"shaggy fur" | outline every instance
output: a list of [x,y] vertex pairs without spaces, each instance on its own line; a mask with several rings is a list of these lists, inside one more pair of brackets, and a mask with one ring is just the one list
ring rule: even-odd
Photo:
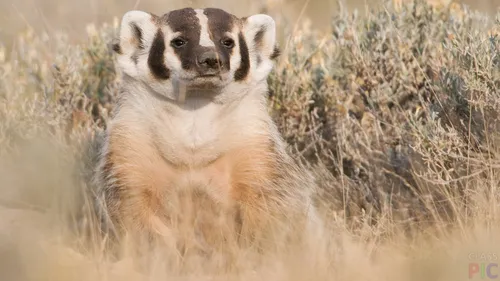
[[[218,9],[195,10],[188,8],[169,12],[161,17],[140,11],[129,11],[122,19],[119,42],[114,47],[123,76],[121,95],[106,133],[100,156],[95,182],[100,188],[102,213],[108,217],[107,227],[114,226],[119,234],[126,232],[150,237],[172,237],[176,241],[174,226],[194,214],[182,206],[183,213],[175,215],[173,205],[184,202],[202,210],[203,217],[213,214],[230,218],[234,225],[219,226],[228,230],[223,242],[230,236],[239,241],[255,241],[258,237],[269,239],[269,234],[286,233],[299,238],[301,222],[309,224],[318,222],[311,201],[312,179],[287,153],[284,142],[267,110],[267,78],[277,53],[274,19],[266,15],[256,15],[241,19]],[[208,235],[207,228],[213,228],[217,220],[212,216],[204,221],[197,214],[194,220],[201,225],[198,233],[204,242],[214,242]],[[201,58],[214,59],[204,64]],[[203,74],[208,71],[216,74],[209,76]]]

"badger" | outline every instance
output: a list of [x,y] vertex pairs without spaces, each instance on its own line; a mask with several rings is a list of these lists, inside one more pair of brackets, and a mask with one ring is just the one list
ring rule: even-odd
[[269,15],[259,14],[240,18],[221,9],[215,8],[196,9],[185,8],[167,12],[161,16],[138,10],[126,12],[121,20],[118,39],[113,46],[121,76],[120,92],[105,134],[95,175],[95,182],[99,188],[100,209],[107,219],[105,224],[116,233],[131,233],[165,237],[175,233],[175,216],[182,218],[194,212],[172,207],[181,194],[191,194],[189,201],[202,215],[211,211],[224,214],[224,222],[215,219],[204,222],[205,236],[209,236],[223,228],[231,228],[241,241],[253,241],[270,233],[287,232],[297,235],[299,229],[290,227],[294,223],[303,222],[306,226],[318,221],[311,198],[313,179],[289,154],[286,144],[268,111],[267,99],[268,89],[267,79],[280,53],[277,42],[275,21]]

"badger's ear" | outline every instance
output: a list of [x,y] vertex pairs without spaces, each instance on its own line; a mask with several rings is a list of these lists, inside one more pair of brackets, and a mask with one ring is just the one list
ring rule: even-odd
[[132,53],[137,50],[145,48],[145,33],[148,33],[148,30],[155,29],[155,26],[153,22],[155,16],[151,14],[141,11],[137,11],[133,10],[135,11],[130,11],[124,14],[121,21],[118,41],[113,46],[113,50],[119,54],[123,54]]
[[273,60],[279,55],[279,51],[276,40],[276,25],[274,20],[271,16],[263,14],[257,14],[246,18],[243,24],[244,24],[243,29],[249,45],[249,50],[257,55],[257,61]]
[[124,14],[121,21],[118,40],[113,45],[113,49],[118,55],[119,66],[130,75],[135,76],[141,55],[147,54],[149,48],[158,29],[156,22],[158,18],[156,15],[141,11],[133,10]]

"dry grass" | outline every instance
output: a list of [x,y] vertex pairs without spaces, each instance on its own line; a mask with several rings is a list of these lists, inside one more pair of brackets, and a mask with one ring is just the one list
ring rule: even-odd
[[456,6],[434,8],[422,3],[408,3],[396,12],[390,5],[361,18],[348,14],[335,17],[332,34],[317,34],[303,27],[294,35],[270,78],[270,107],[295,156],[315,174],[320,187],[317,199],[324,213],[329,232],[308,246],[296,245],[260,256],[230,244],[222,251],[229,256],[215,254],[208,259],[194,253],[181,258],[173,247],[160,246],[139,255],[123,240],[121,252],[111,257],[104,249],[106,241],[87,228],[94,220],[88,199],[93,189],[85,182],[93,157],[89,144],[106,125],[119,82],[109,45],[116,31],[116,24],[88,28],[88,41],[81,45],[69,44],[64,34],[44,37],[28,31],[19,35],[11,51],[0,50],[0,217],[0,279],[6,280],[341,280],[460,280],[469,278],[469,262],[492,262],[487,257],[498,257],[500,250],[498,222],[500,168],[498,115],[500,108],[500,23]]

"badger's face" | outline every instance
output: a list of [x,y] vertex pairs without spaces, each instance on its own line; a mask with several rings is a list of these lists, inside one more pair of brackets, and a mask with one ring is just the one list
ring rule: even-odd
[[176,99],[176,85],[183,85],[190,91],[213,93],[225,93],[224,89],[230,86],[234,89],[244,90],[245,86],[254,85],[266,79],[273,66],[273,60],[278,54],[275,39],[275,22],[270,16],[260,14],[244,18],[239,18],[222,10],[213,8],[199,9],[186,8],[172,11],[160,16],[140,11],[129,11],[122,17],[119,42],[114,45],[114,49],[118,55],[118,64],[123,72],[134,79],[142,81],[154,91],[172,99]]

